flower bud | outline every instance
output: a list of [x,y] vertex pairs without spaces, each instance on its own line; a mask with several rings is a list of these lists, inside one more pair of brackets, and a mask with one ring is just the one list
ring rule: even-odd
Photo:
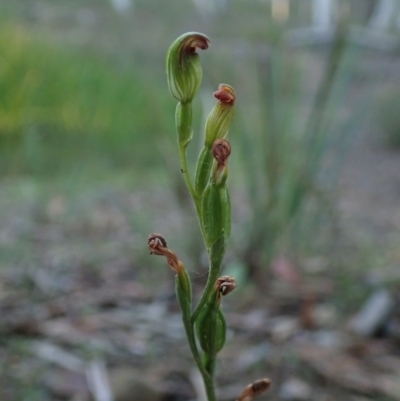
[[226,322],[223,314],[219,306],[215,307],[209,303],[199,315],[196,324],[196,328],[197,334],[202,350],[208,354],[214,356],[219,352],[220,352],[224,345],[226,340]]
[[221,188],[225,185],[228,175],[228,158],[231,152],[231,147],[228,141],[224,139],[217,139],[214,143],[212,149],[212,154],[216,162],[215,170],[212,178],[212,182],[217,186]]
[[205,146],[210,149],[215,141],[215,140],[226,138],[234,113],[234,107],[236,98],[234,90],[231,86],[224,84],[219,84],[219,90],[214,93],[214,96],[218,101],[210,113],[207,119],[205,132],[206,130]]
[[211,249],[213,244],[224,234],[225,238],[229,238],[231,229],[231,204],[229,192],[226,183],[228,172],[228,160],[231,150],[229,142],[223,139],[217,139],[214,143],[212,150],[212,154],[215,160],[213,173],[207,186],[202,196],[202,201],[201,205],[202,209],[202,224],[204,232],[205,240],[208,249]]
[[200,344],[204,352],[214,357],[223,347],[226,339],[226,323],[221,308],[221,296],[233,291],[236,286],[236,280],[230,276],[222,276],[215,282],[214,289],[208,301],[200,312],[196,322],[196,329]]
[[214,271],[218,268],[218,275],[220,271],[222,263],[226,250],[227,244],[227,240],[229,236],[229,232],[228,235],[223,229],[222,233],[217,240],[212,245],[209,252],[210,256],[210,270]]
[[148,239],[148,246],[151,254],[163,256],[167,258],[168,263],[173,270],[178,274],[185,269],[183,263],[179,260],[177,256],[174,252],[167,248],[167,243],[164,237],[159,234],[151,234]]
[[191,32],[182,35],[173,42],[168,51],[166,62],[166,70],[169,89],[172,95],[182,103],[187,103],[192,101],[198,90],[202,79],[202,70],[199,56],[196,52],[196,48],[207,50],[209,43],[209,39],[204,35],[199,33]]
[[235,289],[237,285],[236,280],[234,277],[230,276],[222,276],[217,279],[217,280],[215,284],[215,287],[218,291],[220,295],[225,296],[231,292]]
[[151,234],[148,239],[148,246],[151,254],[165,256],[170,266],[176,273],[176,293],[179,304],[184,314],[190,317],[191,311],[191,305],[192,293],[190,279],[185,267],[174,252],[167,248],[167,243],[164,237],[159,234]]
[[221,188],[220,188],[213,184],[207,185],[207,187],[203,195],[201,207],[202,207],[202,223],[204,231],[206,244],[208,249],[211,249],[214,243],[224,234],[225,238],[229,238],[231,227],[231,205],[229,193],[225,185]]

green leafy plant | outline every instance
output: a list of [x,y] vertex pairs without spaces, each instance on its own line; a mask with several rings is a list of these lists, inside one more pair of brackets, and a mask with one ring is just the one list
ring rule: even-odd
[[[176,272],[176,295],[182,314],[182,319],[191,351],[203,378],[208,401],[216,401],[214,381],[215,368],[217,355],[224,346],[226,333],[226,323],[221,307],[222,297],[233,291],[236,286],[236,280],[230,276],[220,276],[222,264],[231,228],[231,209],[229,193],[227,185],[228,171],[228,159],[232,149],[226,138],[233,117],[236,97],[233,88],[223,83],[214,94],[217,102],[206,120],[204,145],[199,155],[193,180],[188,168],[187,149],[193,136],[192,123],[193,114],[192,103],[201,83],[202,70],[197,49],[207,50],[210,40],[201,33],[186,33],[174,41],[167,54],[167,75],[170,92],[178,101],[175,115],[179,154],[182,171],[186,184],[193,201],[209,259],[209,271],[207,283],[197,307],[192,311],[192,294],[190,278],[184,265],[173,251],[168,248],[166,240],[159,234],[149,235],[148,244],[151,254],[166,256],[169,266]],[[249,401],[269,388],[271,382],[267,379],[261,379],[247,386],[237,400]]]

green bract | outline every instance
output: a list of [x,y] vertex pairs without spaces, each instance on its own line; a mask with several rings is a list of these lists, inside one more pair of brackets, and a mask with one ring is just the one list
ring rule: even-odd
[[196,52],[196,47],[205,50],[208,48],[209,40],[205,35],[194,32],[184,34],[174,41],[168,51],[166,63],[167,77],[169,89],[172,95],[182,103],[191,102],[198,91],[202,78],[202,70],[199,56]]

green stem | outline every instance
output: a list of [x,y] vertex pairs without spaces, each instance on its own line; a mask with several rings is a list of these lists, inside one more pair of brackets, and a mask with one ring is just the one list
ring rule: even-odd
[[[187,157],[187,147],[191,139],[192,121],[192,103],[183,104],[178,102],[176,114],[176,126],[178,133],[178,144],[181,166],[186,185],[194,202],[199,223],[204,239],[205,237],[202,223],[201,204],[201,199],[196,193],[189,172]],[[216,401],[215,389],[213,380],[212,373],[207,370],[201,359],[197,346],[194,330],[194,318],[182,308],[183,316],[183,321],[187,337],[191,351],[203,379],[208,401]],[[210,273],[205,292],[203,293],[201,304],[204,305],[206,298],[204,294],[210,294],[213,288],[214,283],[218,277],[219,269],[214,274]],[[200,303],[196,310],[201,310],[199,309]],[[210,272],[214,270],[211,267]]]
[[215,364],[216,360],[215,356],[211,356],[210,354],[205,353],[203,359],[203,363],[207,372],[209,373],[209,375],[213,376],[214,372]]
[[[194,328],[196,320],[200,312],[207,302],[212,294],[214,287],[216,281],[219,276],[220,272],[220,266],[214,266],[210,262],[210,268],[207,283],[205,289],[203,293],[200,301],[191,317],[190,321],[188,325],[191,327],[186,330],[193,334],[193,342],[194,340]],[[215,365],[215,357],[211,359],[208,355],[204,354],[203,359],[199,364],[195,356],[195,358],[200,371],[202,375],[207,395],[208,401],[216,401],[215,390],[213,378],[214,369]],[[197,346],[196,349],[197,352]]]
[[215,362],[211,365],[212,369],[210,369],[210,364],[208,363],[206,364],[202,362],[200,355],[198,351],[197,345],[194,332],[194,326],[191,321],[190,312],[190,308],[187,313],[185,309],[182,308],[182,312],[183,314],[182,318],[190,348],[198,368],[202,376],[206,391],[208,401],[216,401],[215,391],[213,379],[212,375],[213,369]]
[[178,144],[181,167],[185,182],[194,203],[199,223],[203,238],[205,238],[205,235],[202,220],[201,199],[196,192],[191,179],[187,159],[187,147],[191,138],[189,132],[192,132],[192,103],[178,103],[176,114],[176,128],[178,132]]
[[216,281],[219,277],[221,268],[221,264],[215,265],[211,259],[210,262],[210,266],[209,273],[205,289],[199,302],[191,318],[192,325],[194,325],[197,318],[200,312],[208,301],[213,292],[214,286]]
[[206,376],[210,378],[209,379],[205,379],[207,378],[203,375],[203,379],[205,386],[207,397],[208,401],[217,401],[214,384],[212,377],[208,376]]
[[197,206],[198,200],[197,196],[194,189],[190,176],[188,166],[186,148],[187,150],[187,145],[181,146],[181,144],[179,144],[179,153],[181,164],[182,172],[184,176],[185,182],[188,188],[189,192]]
[[191,322],[191,309],[192,301],[190,278],[185,270],[176,276],[176,291],[177,297],[182,313],[182,319],[189,345],[194,358],[202,376],[209,399],[209,401],[215,401],[214,387],[212,375],[203,363],[200,355],[198,349],[195,336],[194,327]]
[[197,195],[196,195],[190,176],[187,159],[187,147],[190,142],[192,135],[192,103],[183,103],[185,104],[179,103],[177,104],[176,113],[176,127],[178,135],[178,139],[179,155],[181,163],[182,172],[184,176],[185,182],[192,197],[196,202]]

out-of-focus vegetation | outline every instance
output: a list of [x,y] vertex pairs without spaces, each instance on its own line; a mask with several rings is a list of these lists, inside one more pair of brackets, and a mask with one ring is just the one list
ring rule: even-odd
[[129,71],[120,71],[99,57],[76,54],[51,44],[41,43],[19,25],[9,23],[2,26],[0,36],[0,168],[1,174],[31,173],[50,174],[67,172],[72,168],[92,167],[103,169],[119,168],[128,166],[133,169],[157,166],[157,159],[145,150],[155,147],[158,135],[173,121],[167,117],[165,99],[154,83],[143,81],[134,66]]
[[400,149],[400,113],[398,113],[400,101],[400,93],[399,86],[391,86],[390,88],[386,88],[377,96],[376,113],[376,118],[377,128],[381,131],[385,144],[392,149]]
[[[346,50],[346,38],[348,26],[344,25],[336,31],[336,38],[331,46],[320,76],[312,81],[306,79],[305,66],[310,67],[310,62],[304,64],[298,52],[290,52],[288,48],[280,42],[273,44],[270,52],[256,55],[256,74],[260,87],[258,94],[260,100],[258,115],[253,114],[243,120],[243,130],[247,134],[240,136],[242,156],[250,202],[252,218],[246,232],[241,241],[243,248],[243,259],[252,273],[256,271],[261,275],[262,266],[269,265],[279,251],[294,252],[303,241],[299,232],[299,227],[308,230],[308,241],[316,240],[312,234],[313,224],[304,224],[306,219],[316,221],[312,218],[313,214],[307,213],[307,207],[313,199],[317,214],[329,214],[331,205],[327,200],[326,191],[331,190],[333,182],[332,177],[338,174],[339,165],[329,166],[335,170],[329,173],[329,178],[323,176],[323,172],[326,168],[326,155],[331,151],[337,159],[345,149],[337,147],[337,142],[352,134],[352,129],[359,124],[359,113],[354,112],[350,124],[347,120],[347,127],[335,116],[348,91],[346,87],[351,80],[351,72],[345,59],[354,58]],[[305,101],[306,92],[310,100]]]

